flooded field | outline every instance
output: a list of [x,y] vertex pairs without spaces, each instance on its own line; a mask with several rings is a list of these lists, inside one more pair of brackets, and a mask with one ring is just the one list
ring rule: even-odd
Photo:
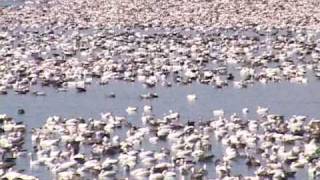
[[90,0],[0,0],[0,179],[45,180],[49,179],[68,180],[114,179],[153,180],[168,180],[183,179],[187,180],[218,179],[252,180],[269,179],[320,179],[320,32],[317,27],[320,21],[319,4],[313,0],[295,1],[268,1],[255,2],[243,0],[236,1],[200,0],[183,1],[171,0],[166,1]]

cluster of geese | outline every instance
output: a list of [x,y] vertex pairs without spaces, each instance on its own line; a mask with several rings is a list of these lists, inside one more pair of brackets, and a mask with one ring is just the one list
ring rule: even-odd
[[67,26],[54,25],[46,27],[36,27],[24,29],[7,27],[0,32],[0,94],[7,94],[10,89],[19,94],[25,94],[31,91],[36,95],[46,95],[42,92],[32,91],[32,85],[53,86],[59,91],[65,91],[71,88],[75,88],[80,92],[85,92],[89,84],[96,80],[103,85],[113,80],[121,80],[130,82],[137,81],[142,83],[147,87],[153,87],[159,85],[170,87],[174,84],[188,84],[194,82],[205,84],[218,88],[233,86],[237,88],[244,88],[256,83],[265,83],[287,81],[297,83],[308,83],[309,78],[320,78],[319,60],[320,56],[319,35],[318,31],[309,31],[305,29],[290,28],[286,29],[276,28],[265,28],[261,26],[234,28],[171,28],[138,26],[133,28],[106,29],[102,28],[83,28],[77,27],[69,30]]
[[25,125],[21,122],[17,122],[12,118],[4,114],[0,114],[0,154],[1,158],[0,163],[0,179],[7,179],[11,180],[16,178],[26,180],[30,180],[37,179],[35,177],[23,174],[12,169],[16,164],[16,159],[20,158],[26,155],[26,151],[23,146],[25,141],[25,135],[27,130]]
[[[36,0],[26,2],[22,6],[0,10],[0,94],[4,95],[12,91],[21,94],[31,93],[37,96],[45,96],[45,92],[33,90],[38,86],[50,86],[61,92],[74,88],[80,93],[86,92],[89,85],[96,81],[103,85],[115,80],[130,82],[140,82],[148,88],[160,86],[186,85],[195,82],[218,88],[230,86],[237,88],[245,88],[257,83],[263,84],[286,81],[305,84],[311,79],[320,78],[320,44],[319,31],[295,26],[319,24],[318,15],[314,10],[319,6],[313,0],[297,1],[263,1],[253,3],[247,0],[233,1],[202,0],[180,1],[172,0],[168,1],[88,0]],[[110,113],[103,113],[99,119],[67,118],[56,116],[49,117],[42,127],[32,129],[31,138],[33,150],[25,149],[28,127],[1,113],[0,118],[0,179],[14,179],[35,180],[40,178],[17,168],[17,161],[24,158],[28,159],[31,172],[46,167],[53,177],[60,180],[95,179],[142,179],[159,180],[188,179],[209,179],[214,177],[220,179],[285,179],[297,177],[301,171],[307,171],[308,177],[312,179],[320,178],[320,121],[302,116],[293,116],[287,119],[280,115],[269,113],[268,108],[258,107],[256,119],[248,118],[249,109],[244,108],[241,115],[233,114],[228,118],[222,110],[214,110],[212,119],[204,121],[185,121],[178,112],[172,112],[161,118],[155,116],[152,112],[152,106],[144,106],[142,120],[128,121],[127,117],[117,116]],[[250,173],[235,174],[234,165],[244,161]],[[144,99],[158,98],[157,93],[150,93],[139,96]],[[129,115],[140,110],[136,106],[125,109]],[[196,94],[188,94],[187,99],[194,102],[197,98]],[[18,113],[23,114],[24,110],[20,109]],[[109,97],[116,97],[113,92]]]
[[86,27],[103,26],[103,27],[126,26],[132,26],[137,24],[146,25],[161,25],[165,27],[174,26],[184,27],[207,26],[211,27],[242,26],[260,24],[280,27],[293,26],[315,28],[319,26],[320,15],[318,11],[319,3],[315,0],[303,0],[305,1],[293,0],[284,1],[280,0],[264,0],[260,1],[242,0],[235,1],[223,0],[190,0],[186,1],[172,0],[168,0],[164,2],[153,0],[110,0],[108,1],[102,0],[28,0],[21,7],[19,1],[15,1],[19,7],[3,9],[0,13],[0,21],[3,27],[10,25],[33,26],[38,25],[42,27],[54,24],[60,24],[70,26],[80,25]]
[[[57,116],[50,116],[42,127],[33,129],[31,135],[33,150],[25,153],[21,148],[25,127],[4,115],[0,116],[4,137],[1,137],[1,149],[3,153],[10,153],[11,157],[2,156],[1,164],[2,178],[12,179],[16,178],[33,180],[38,178],[27,175],[14,169],[14,160],[27,154],[30,160],[30,168],[34,170],[40,167],[47,167],[53,177],[63,180],[73,180],[86,178],[99,179],[147,179],[156,180],[217,178],[222,179],[283,179],[294,178],[296,173],[304,170],[308,172],[308,177],[315,179],[320,177],[320,151],[319,147],[320,133],[320,120],[310,120],[305,116],[293,116],[287,119],[280,115],[269,113],[269,108],[257,107],[257,119],[250,119],[245,117],[249,112],[248,108],[243,108],[243,115],[233,114],[228,119],[222,109],[212,111],[214,116],[211,120],[197,122],[193,121],[184,121],[177,112],[170,112],[162,118],[158,118],[153,115],[151,107],[145,107],[139,125],[129,122],[126,117],[116,116],[111,113],[102,113],[100,119],[91,119],[76,118],[68,119]],[[232,167],[236,162],[245,161],[247,168],[254,172],[250,175],[234,173]],[[221,157],[214,150],[220,145],[222,149]]]

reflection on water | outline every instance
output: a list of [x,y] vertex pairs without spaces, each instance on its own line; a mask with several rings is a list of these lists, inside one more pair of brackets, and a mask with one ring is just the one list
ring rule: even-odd
[[[77,117],[81,116],[85,118],[92,117],[100,117],[100,112],[112,112],[117,115],[127,116],[126,109],[129,106],[138,106],[138,111],[136,115],[128,116],[128,120],[137,125],[141,125],[140,119],[142,111],[144,105],[152,105],[154,114],[160,117],[172,110],[181,113],[181,119],[185,121],[190,120],[202,121],[212,118],[212,110],[217,109],[224,109],[228,115],[235,112],[241,113],[242,108],[247,107],[252,111],[249,114],[249,118],[254,118],[257,105],[270,107],[272,112],[287,115],[285,116],[298,115],[307,115],[315,118],[320,117],[320,112],[318,108],[320,103],[320,95],[318,92],[320,85],[316,80],[306,85],[300,85],[289,83],[270,84],[266,86],[262,85],[256,85],[247,89],[242,89],[226,88],[222,90],[213,88],[213,87],[194,83],[188,86],[158,87],[151,89],[144,88],[140,83],[128,83],[115,81],[104,86],[100,86],[95,84],[89,87],[86,93],[77,93],[73,90],[66,92],[58,92],[51,88],[42,88],[41,90],[46,92],[47,96],[40,97],[36,97],[30,94],[26,95],[16,95],[11,92],[5,96],[0,96],[0,113],[5,113],[13,117],[18,121],[23,121],[28,126],[29,132],[26,138],[26,142],[25,147],[31,150],[30,133],[31,128],[36,128],[42,126],[48,116],[53,115],[59,115],[65,117]],[[235,163],[233,173],[236,174],[245,173],[249,175],[254,172],[247,168],[240,159]],[[148,92],[156,92],[160,98],[149,100],[140,100],[139,95]],[[28,170],[26,171],[41,178],[48,176],[48,172],[41,169],[32,171]],[[20,160],[18,163],[18,168],[23,169],[29,169],[28,161]],[[194,102],[188,102],[186,96],[196,92],[198,99]],[[222,147],[216,146],[213,151],[217,158],[222,152]],[[17,109],[23,108],[27,111],[25,115],[17,115]],[[109,98],[106,96],[112,92],[116,93],[116,98]],[[158,148],[152,147],[148,144],[143,148]],[[304,176],[304,173],[298,173],[297,176]],[[213,168],[213,163],[207,168]],[[216,176],[213,171],[212,176]]]

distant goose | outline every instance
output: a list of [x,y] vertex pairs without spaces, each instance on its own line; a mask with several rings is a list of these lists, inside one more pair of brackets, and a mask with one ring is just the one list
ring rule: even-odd
[[214,116],[219,117],[223,117],[224,115],[224,110],[222,109],[217,109],[219,110],[214,110],[213,113]]
[[140,98],[143,99],[151,99],[158,98],[159,97],[157,93],[146,93],[148,94],[144,94],[140,95]]
[[39,180],[39,178],[36,178],[38,177],[23,174],[13,171],[8,171],[10,172],[6,172],[2,177],[1,175],[1,179],[16,180],[14,179],[30,180]]
[[147,112],[145,113],[150,112],[152,111],[152,106],[148,105],[145,105],[143,108],[144,112]]
[[196,100],[197,98],[196,94],[191,94],[187,95],[188,102],[189,100],[191,102]]
[[139,109],[136,107],[131,106],[127,107],[127,108],[126,110],[128,114],[133,114]]
[[247,108],[243,108],[242,111],[243,115],[247,115],[249,113],[249,109]]
[[269,111],[269,109],[267,108],[263,108],[265,107],[258,106],[257,111],[256,111],[258,115],[262,116],[267,115],[267,114]]
[[86,92],[85,82],[84,81],[80,81],[76,83],[75,87],[78,93],[79,92]]
[[41,91],[35,91],[31,93],[34,95],[37,96],[46,96],[46,93]]
[[29,158],[30,162],[29,162],[31,170],[32,169],[39,167],[40,165],[44,165],[45,161],[46,160],[42,159],[34,160],[33,155],[32,157],[32,153],[28,153]]

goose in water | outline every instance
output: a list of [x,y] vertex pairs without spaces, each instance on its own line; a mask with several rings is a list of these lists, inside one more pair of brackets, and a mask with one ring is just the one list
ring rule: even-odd
[[113,170],[103,170],[105,171],[101,171],[98,177],[100,178],[98,179],[102,179],[115,178],[116,177],[117,171]]
[[150,173],[149,179],[151,180],[155,180],[164,179],[164,175],[160,173],[152,173],[151,175]]
[[65,163],[55,165],[52,170],[51,170],[54,175],[56,175],[60,173],[69,169],[70,168],[76,167],[77,166],[77,162],[72,160],[71,161],[63,162]]
[[177,178],[177,174],[175,172],[167,171],[168,172],[164,172],[164,180],[175,180]]
[[236,149],[229,147],[227,147],[225,151],[224,161],[229,161],[235,159],[237,157],[237,153]]
[[76,82],[75,89],[76,87],[77,92],[81,93],[82,92],[86,92],[86,86],[85,88],[86,84],[85,86],[86,83],[83,81],[78,81],[80,82]]
[[129,106],[126,110],[128,114],[133,114],[137,112],[138,108],[137,107]]
[[187,100],[190,102],[195,101],[197,98],[196,94],[190,94],[188,95],[187,96]]
[[245,115],[247,115],[249,113],[249,109],[247,108],[243,108],[242,110],[242,114]]
[[140,179],[144,179],[149,177],[150,173],[151,172],[147,169],[143,168],[139,168],[137,169],[136,169],[130,172],[130,175],[134,177],[135,178]]
[[148,105],[145,105],[143,108],[144,112],[146,113],[150,113],[152,110],[152,106]]
[[46,96],[46,93],[41,91],[35,91],[31,93],[34,95],[37,96]]
[[140,98],[143,99],[154,99],[159,97],[160,96],[156,93],[146,93],[148,94],[144,94],[140,95]]
[[78,175],[78,173],[74,171],[68,170],[69,171],[64,171],[57,174],[57,179],[62,180],[80,180],[81,178],[79,173]]
[[316,140],[315,139],[311,139],[310,142],[305,144],[304,146],[305,150],[304,149],[305,155],[306,155],[310,156],[314,154],[317,150],[319,147],[316,143]]
[[33,169],[39,166],[44,164],[44,161],[42,160],[34,160],[32,153],[30,153],[32,152],[28,153],[30,161],[29,164],[30,164],[30,168]]
[[12,180],[16,179],[29,180],[38,180],[40,179],[34,176],[27,175],[13,171],[8,171],[10,172],[6,172],[2,177],[1,175],[1,179],[7,179]]
[[267,115],[267,114],[269,110],[268,108],[263,108],[265,107],[258,106],[257,111],[256,111],[258,115],[263,116]]
[[159,140],[159,138],[155,136],[154,137],[150,137],[149,140],[150,143],[153,144],[157,144]]
[[217,117],[223,117],[224,115],[224,110],[220,109],[216,110],[214,110],[213,113],[214,116]]
[[231,166],[226,162],[222,162],[218,164],[217,164],[215,169],[217,174],[218,178],[222,178],[221,179],[227,176],[230,176],[231,170]]
[[316,179],[320,177],[320,164],[319,162],[315,163],[317,162],[313,162],[309,165],[308,170],[308,177],[311,179]]

